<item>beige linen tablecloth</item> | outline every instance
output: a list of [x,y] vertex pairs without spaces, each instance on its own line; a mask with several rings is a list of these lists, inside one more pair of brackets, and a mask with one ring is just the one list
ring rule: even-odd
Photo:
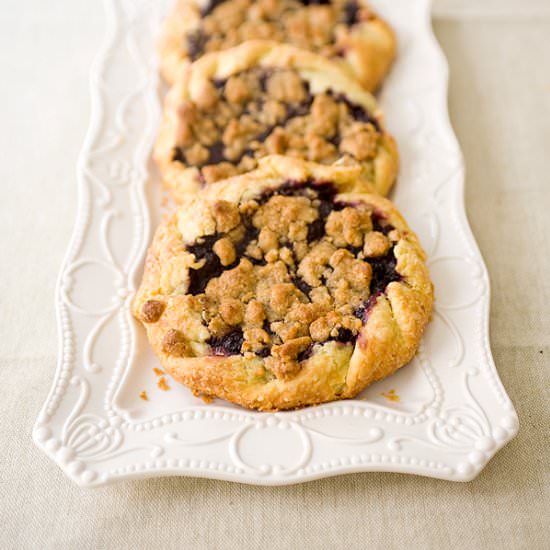
[[54,283],[73,225],[76,201],[75,163],[89,119],[88,69],[103,37],[105,23],[101,2],[54,0],[48,2],[5,0],[0,7],[0,57],[3,77],[0,87],[0,277],[2,390],[0,394],[0,548],[182,548],[186,549],[303,548],[523,548],[532,550],[550,547],[549,473],[550,245],[550,4],[549,0],[437,1],[434,10],[434,28],[451,65],[450,112],[467,164],[466,205],[471,224],[489,269],[492,284],[491,339],[498,370],[521,418],[519,436],[498,454],[474,482],[461,484],[396,474],[349,475],[291,487],[265,488],[198,479],[174,478],[124,483],[95,490],[78,489],[31,442],[31,427],[50,386],[56,361],[56,331],[53,306]]

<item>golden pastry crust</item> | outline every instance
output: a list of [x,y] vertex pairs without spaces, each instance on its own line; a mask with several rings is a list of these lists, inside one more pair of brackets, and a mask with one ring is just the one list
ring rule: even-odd
[[206,53],[228,49],[249,40],[268,39],[313,51],[333,60],[371,92],[377,88],[388,71],[395,57],[396,47],[395,35],[389,25],[375,14],[364,0],[327,0],[323,2],[302,2],[298,0],[234,0],[214,3],[197,0],[178,0],[172,12],[166,20],[159,41],[159,48],[161,72],[167,82],[174,83],[183,67]]
[[359,164],[362,168],[357,184],[359,190],[387,194],[396,177],[398,166],[397,150],[393,138],[385,131],[381,113],[374,98],[340,70],[335,64],[314,53],[267,41],[252,41],[232,49],[206,55],[183,71],[166,98],[165,109],[154,154],[166,185],[177,203],[188,194],[202,191],[204,185],[255,169],[258,159],[270,154],[283,154],[324,164]]
[[134,316],[143,322],[150,341],[164,368],[177,380],[189,386],[194,393],[220,397],[243,406],[261,410],[283,410],[355,396],[369,384],[389,375],[413,358],[432,309],[433,290],[420,242],[391,202],[377,195],[341,192],[353,188],[359,169],[355,167],[332,168],[273,156],[262,161],[258,170],[208,188],[203,196],[188,197],[176,211],[167,216],[158,229],[148,254],[143,279],[133,305]]

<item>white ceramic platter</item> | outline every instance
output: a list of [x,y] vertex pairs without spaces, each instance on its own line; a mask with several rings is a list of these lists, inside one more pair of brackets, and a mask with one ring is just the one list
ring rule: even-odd
[[[449,69],[431,31],[428,0],[371,0],[374,7],[395,27],[399,41],[400,54],[380,97],[389,128],[398,140],[403,165],[393,197],[426,247],[436,291],[436,310],[417,357],[397,374],[368,388],[357,399],[277,414],[251,412],[220,401],[208,404],[192,396],[189,390],[168,379],[169,391],[160,390],[152,367],[159,366],[146,341],[144,332],[130,315],[130,303],[141,274],[144,254],[161,211],[160,187],[149,160],[160,114],[154,42],[168,2],[155,0],[106,0],[108,37],[91,71],[92,120],[78,165],[79,197],[76,228],[60,274],[56,295],[59,336],[59,360],[53,386],[32,432],[36,444],[81,486],[95,486],[123,479],[173,475],[200,476],[255,484],[284,485],[349,472],[397,471],[459,481],[472,480],[498,450],[518,432],[517,415],[501,384],[491,356],[488,337],[489,283],[486,270],[469,228],[463,206],[463,161],[448,119],[446,98]],[[140,391],[146,390],[150,400],[139,399]]]

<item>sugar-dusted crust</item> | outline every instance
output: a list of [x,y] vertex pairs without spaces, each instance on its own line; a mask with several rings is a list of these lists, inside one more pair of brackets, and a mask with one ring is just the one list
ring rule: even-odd
[[209,2],[194,0],[177,0],[172,12],[166,20],[159,41],[159,51],[162,75],[168,83],[173,83],[177,80],[179,72],[192,60],[205,53],[227,49],[250,39],[269,39],[310,50],[332,59],[359,81],[368,90],[375,90],[391,66],[396,50],[395,36],[389,25],[372,11],[364,0],[333,0],[308,4],[297,0],[234,0],[223,2],[203,17],[203,10],[208,9]]
[[251,41],[232,49],[206,55],[183,71],[166,98],[165,109],[154,154],[166,185],[177,203],[187,194],[201,191],[205,183],[210,183],[254,169],[259,158],[272,153],[284,154],[325,164],[359,164],[362,168],[358,183],[364,191],[386,194],[395,180],[398,168],[398,157],[395,142],[384,128],[381,112],[374,98],[335,64],[314,53],[267,41]]
[[264,410],[289,409],[333,400],[353,397],[371,383],[389,375],[413,358],[432,309],[433,290],[420,242],[391,202],[374,194],[337,193],[352,188],[357,168],[332,169],[313,164],[300,168],[298,159],[267,158],[257,171],[233,178],[199,196],[190,197],[160,225],[148,254],[143,279],[133,305],[134,315],[144,323],[150,341],[162,364],[173,377],[199,394],[217,396],[249,408]]

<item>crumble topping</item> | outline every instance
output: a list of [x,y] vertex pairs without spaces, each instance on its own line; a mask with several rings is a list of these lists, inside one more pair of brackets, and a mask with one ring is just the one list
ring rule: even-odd
[[327,57],[337,56],[343,54],[343,45],[342,38],[348,28],[360,22],[369,20],[373,16],[367,7],[361,6],[354,0],[211,0],[201,12],[202,18],[199,26],[184,37],[183,47],[187,55],[193,60],[208,52],[223,50],[237,45],[247,40],[260,39],[268,39],[315,51]]
[[[198,315],[207,331],[206,341],[212,355],[232,355],[257,356],[263,358],[266,369],[281,378],[294,375],[316,346],[332,340],[345,344],[354,343],[372,305],[390,282],[401,280],[392,248],[402,235],[367,204],[360,202],[351,204],[335,201],[335,189],[329,183],[289,182],[277,189],[240,204],[221,201],[212,202],[210,210],[216,224],[215,233],[201,238],[185,247],[196,259],[196,267],[190,268],[186,302],[192,316]],[[177,356],[192,356],[192,346],[182,331],[173,328],[167,331],[161,344],[166,353]]]
[[163,302],[156,300],[149,300],[143,304],[141,312],[141,317],[144,322],[149,323],[153,323],[158,321],[162,314],[165,308],[165,304]]
[[377,121],[361,106],[352,102],[344,95],[329,90],[318,94],[312,94],[308,83],[295,70],[251,68],[224,80],[206,81],[196,101],[186,101],[179,107],[179,124],[172,159],[200,168],[202,180],[209,183],[254,169],[258,159],[269,154],[284,154],[330,165],[339,159],[353,163],[362,163],[371,173],[382,135]]

